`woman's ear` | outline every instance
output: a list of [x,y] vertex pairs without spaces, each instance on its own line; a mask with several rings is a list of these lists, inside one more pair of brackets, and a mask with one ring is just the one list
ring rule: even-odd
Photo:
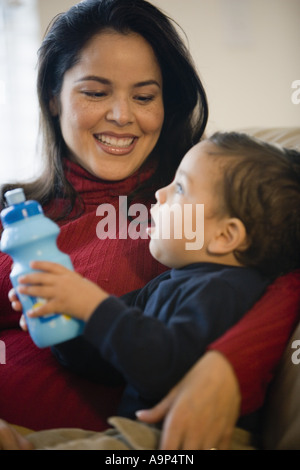
[[50,99],[49,103],[49,107],[52,117],[57,117],[59,114],[59,102],[57,96],[54,96]]
[[209,242],[207,247],[209,254],[214,255],[222,255],[226,254],[233,253],[234,250],[238,249],[242,251],[246,249],[248,245],[247,240],[247,235],[245,227],[243,223],[240,219],[236,218],[228,218],[221,222],[221,226],[217,230],[215,234]]

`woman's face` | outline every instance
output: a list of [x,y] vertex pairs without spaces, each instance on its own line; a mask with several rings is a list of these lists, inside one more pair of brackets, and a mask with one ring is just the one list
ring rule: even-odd
[[125,35],[112,31],[105,31],[93,37],[82,50],[79,61],[65,73],[61,93],[58,100],[54,98],[51,104],[52,113],[59,116],[62,135],[69,151],[69,157],[97,177],[109,180],[118,180],[126,178],[137,170],[147,158],[157,143],[164,121],[163,90],[161,70],[151,46],[142,36],[132,33]]

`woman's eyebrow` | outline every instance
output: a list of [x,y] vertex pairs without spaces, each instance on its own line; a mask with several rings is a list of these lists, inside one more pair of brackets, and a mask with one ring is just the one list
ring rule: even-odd
[[[95,81],[105,85],[110,85],[113,83],[108,79],[103,77],[91,75],[80,78],[75,82],[91,81]],[[158,81],[157,81],[153,79],[149,79],[144,81],[138,82],[133,85],[134,88],[137,88],[152,85],[156,85],[157,87],[161,88],[161,86]]]
[[75,81],[78,83],[78,82],[89,81],[94,81],[98,82],[102,84],[109,85],[111,84],[111,81],[105,78],[98,76],[89,75],[81,78]]
[[136,83],[134,86],[135,88],[147,86],[151,85],[155,85],[160,88],[161,88],[161,85],[155,80],[152,79],[148,80]]

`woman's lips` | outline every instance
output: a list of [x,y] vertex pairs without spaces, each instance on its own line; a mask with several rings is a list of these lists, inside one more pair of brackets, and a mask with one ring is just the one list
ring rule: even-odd
[[132,135],[126,135],[108,134],[104,133],[102,134],[94,134],[94,137],[97,143],[101,148],[104,152],[115,155],[125,155],[131,152],[135,147],[139,137]]

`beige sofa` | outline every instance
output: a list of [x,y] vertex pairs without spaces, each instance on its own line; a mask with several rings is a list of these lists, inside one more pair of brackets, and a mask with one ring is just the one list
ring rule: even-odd
[[[297,353],[297,350],[300,346],[300,321],[291,338],[281,362],[274,381],[271,385],[265,407],[266,411],[263,430],[263,445],[265,449],[272,450],[300,450],[300,364],[293,363],[292,358],[293,352]],[[286,147],[292,147],[300,150],[300,127],[293,128],[274,128],[266,129],[258,128],[246,129],[245,131],[257,137],[270,142],[277,143]],[[298,347],[294,341],[299,341]],[[300,318],[300,304],[299,306],[299,320]]]

